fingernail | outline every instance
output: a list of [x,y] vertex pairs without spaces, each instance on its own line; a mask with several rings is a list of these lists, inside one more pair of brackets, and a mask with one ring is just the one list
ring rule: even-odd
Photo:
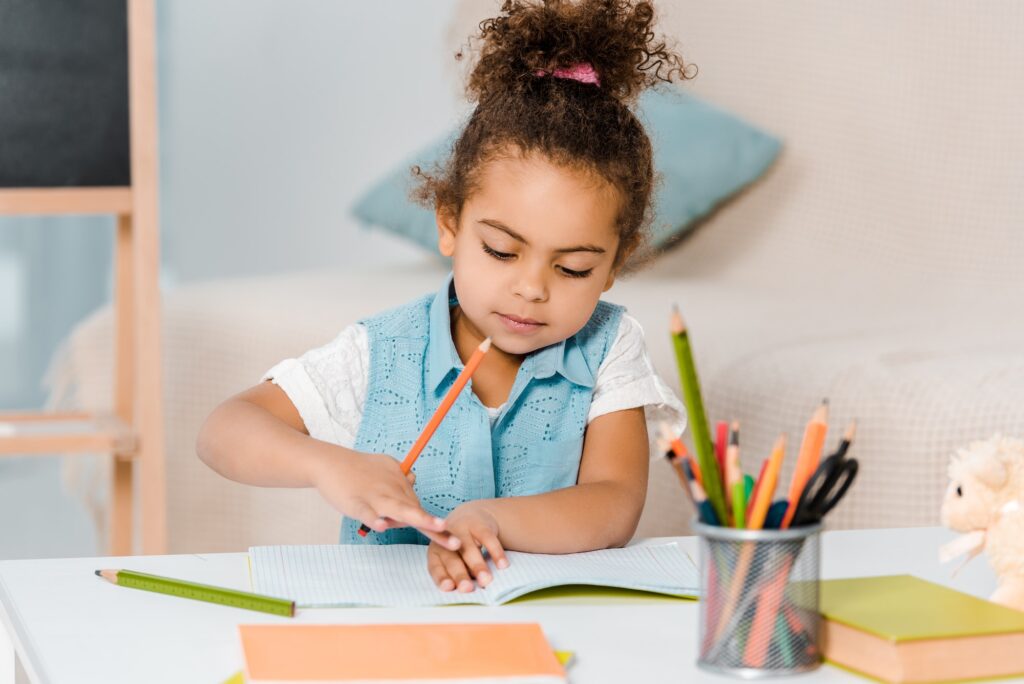
[[501,569],[505,569],[509,567],[509,561],[505,558],[501,558],[497,563],[497,567]]
[[441,583],[440,587],[442,591],[451,591],[455,588],[452,580],[448,579],[444,579]]
[[477,580],[483,587],[491,582],[492,578],[489,572],[485,571],[477,574]]
[[445,523],[445,520],[441,518],[435,517],[434,516],[433,521],[436,526],[443,527]]
[[461,545],[461,540],[457,537],[451,537],[450,539],[448,548],[451,550],[457,550]]
[[468,580],[464,580],[460,582],[458,587],[460,592],[469,592],[473,591],[474,587],[472,582]]

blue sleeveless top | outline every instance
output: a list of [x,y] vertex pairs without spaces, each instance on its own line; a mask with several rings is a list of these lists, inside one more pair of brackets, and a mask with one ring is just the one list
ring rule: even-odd
[[[528,354],[521,364],[509,396],[493,426],[486,409],[467,384],[413,467],[416,477],[414,488],[425,511],[442,518],[468,500],[537,494],[575,485],[596,373],[617,335],[623,307],[600,301],[587,324],[573,337]],[[353,448],[358,451],[389,454],[401,461],[463,368],[451,336],[450,307],[457,303],[451,274],[440,291],[359,322],[367,328],[370,353],[369,382],[362,420]],[[413,528],[394,529],[359,537],[357,520],[343,519],[341,544],[428,543],[428,539]]]

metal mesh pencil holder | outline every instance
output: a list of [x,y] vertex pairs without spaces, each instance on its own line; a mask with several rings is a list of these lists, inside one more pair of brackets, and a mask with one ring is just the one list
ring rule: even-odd
[[815,669],[821,664],[818,603],[820,562],[820,524],[783,530],[748,530],[709,526],[695,521],[692,528],[700,538],[700,573],[701,589],[698,666],[703,669],[744,678],[757,678],[795,674]]

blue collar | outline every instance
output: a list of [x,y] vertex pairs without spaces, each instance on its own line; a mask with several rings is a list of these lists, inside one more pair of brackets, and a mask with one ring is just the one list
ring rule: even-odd
[[[433,392],[454,372],[460,372],[464,366],[457,353],[451,334],[450,307],[458,303],[451,272],[431,303],[429,311],[429,329],[426,353],[427,368],[426,372],[427,388]],[[519,375],[526,375],[535,379],[548,378],[557,373],[574,384],[589,388],[594,386],[597,369],[591,369],[583,352],[574,337],[548,346],[527,355],[519,370]]]

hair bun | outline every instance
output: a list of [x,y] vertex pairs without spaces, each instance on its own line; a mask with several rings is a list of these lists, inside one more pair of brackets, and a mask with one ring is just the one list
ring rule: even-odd
[[627,0],[505,0],[499,16],[480,22],[480,59],[470,75],[467,90],[471,99],[483,101],[495,93],[524,86],[540,77],[536,74],[548,74],[582,65],[589,65],[597,75],[602,90],[621,101],[631,101],[645,88],[659,83],[692,78],[695,68],[669,49],[664,40],[656,37],[652,29],[656,15],[652,3]]

